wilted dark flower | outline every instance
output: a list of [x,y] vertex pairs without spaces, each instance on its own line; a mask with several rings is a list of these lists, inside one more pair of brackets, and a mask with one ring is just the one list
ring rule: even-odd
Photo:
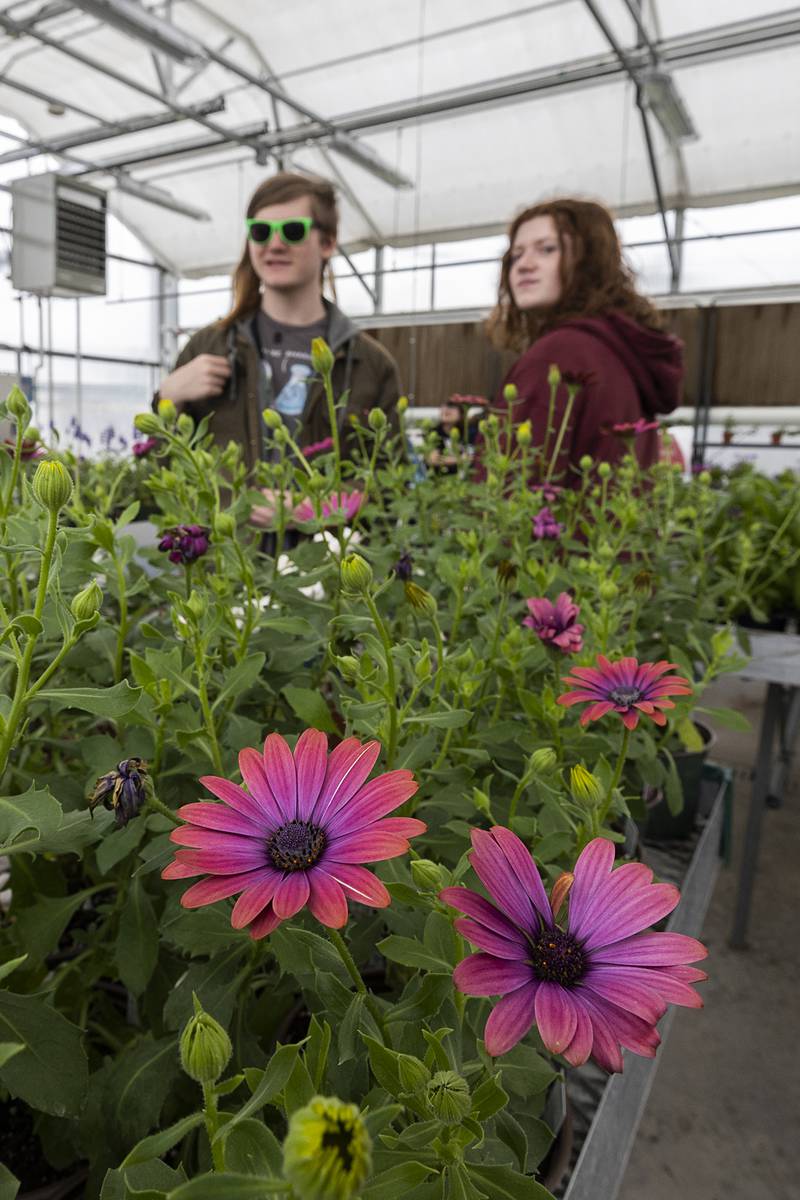
[[137,756],[119,762],[115,769],[104,774],[98,778],[93,792],[89,800],[89,809],[93,812],[94,808],[101,804],[110,811],[114,811],[117,826],[124,826],[137,815],[147,798],[151,786],[146,762]]
[[633,587],[635,592],[646,595],[652,595],[655,590],[656,576],[650,571],[643,568],[637,572],[633,578]]
[[504,559],[497,563],[496,570],[496,574],[498,582],[501,586],[512,586],[516,578],[517,572],[517,566],[510,560]]
[[151,436],[142,440],[134,441],[131,448],[134,456],[138,458],[146,457],[159,443],[159,439],[155,437]]
[[158,547],[161,551],[167,552],[169,560],[174,563],[189,564],[201,557],[208,551],[210,543],[210,532],[208,528],[200,525],[183,525],[167,530],[163,535]]
[[412,578],[413,568],[413,558],[409,551],[404,551],[394,565],[393,570],[399,580],[406,582]]
[[549,507],[544,507],[536,515],[533,519],[533,537],[540,539],[558,539],[564,530],[564,526],[556,520]]
[[404,585],[405,598],[414,610],[426,616],[431,617],[435,615],[437,608],[436,600],[428,591],[411,581],[406,581]]

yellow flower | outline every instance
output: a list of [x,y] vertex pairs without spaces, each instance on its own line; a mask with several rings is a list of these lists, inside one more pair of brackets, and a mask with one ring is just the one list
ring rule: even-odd
[[371,1170],[371,1140],[364,1121],[358,1108],[333,1097],[316,1096],[305,1106],[292,1114],[283,1148],[283,1171],[299,1200],[350,1200],[360,1192]]

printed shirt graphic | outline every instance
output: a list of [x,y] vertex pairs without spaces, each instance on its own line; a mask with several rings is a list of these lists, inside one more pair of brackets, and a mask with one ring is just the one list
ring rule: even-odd
[[272,396],[272,406],[283,416],[290,433],[294,436],[305,408],[309,381],[313,374],[311,359],[311,342],[316,337],[324,337],[327,330],[327,317],[307,326],[288,325],[275,321],[261,310],[257,316],[260,347],[263,366]]

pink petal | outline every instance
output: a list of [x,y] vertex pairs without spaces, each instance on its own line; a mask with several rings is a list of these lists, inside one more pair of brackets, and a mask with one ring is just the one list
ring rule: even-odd
[[[703,998],[685,981],[671,975],[668,969],[661,970],[636,967],[623,967],[612,965],[603,965],[592,969],[585,981],[607,999],[621,1007],[626,1008],[647,1020],[649,1015],[625,1000],[625,996],[635,997],[643,991],[657,996],[662,1003],[662,1013],[669,1003],[692,1008],[703,1008]],[[609,979],[614,979],[614,984],[609,988]],[[612,993],[614,989],[617,993],[617,999]],[[602,980],[602,986],[597,983]]]
[[300,820],[308,820],[316,802],[325,777],[327,762],[327,736],[317,729],[307,729],[300,735],[295,746],[294,759],[297,780],[298,816]]
[[605,1018],[614,1037],[622,1046],[644,1057],[654,1057],[661,1039],[654,1025],[629,1012],[625,1011],[596,995],[589,996],[586,990],[581,990],[580,1002],[588,1008],[593,1020],[600,1014]]
[[592,1028],[592,1040],[591,1057],[604,1069],[610,1073],[618,1073],[623,1071],[623,1062],[620,1045],[610,1024],[603,1014],[587,1000],[579,996],[577,1002],[585,1017],[590,1021]]
[[680,898],[680,893],[673,884],[652,884],[646,888],[636,888],[623,895],[613,909],[607,910],[593,925],[584,938],[584,949],[591,950],[609,945],[641,931],[660,920],[675,908]]
[[268,908],[259,916],[255,919],[249,927],[248,931],[252,939],[257,940],[267,936],[277,928],[281,922],[281,918],[277,916],[271,908]]
[[494,1007],[487,1021],[484,1033],[484,1039],[487,1052],[493,1057],[501,1056],[515,1046],[526,1034],[533,1023],[537,985],[531,984],[522,987],[502,998]]
[[593,1028],[592,1023],[588,1015],[577,999],[575,1003],[576,1017],[576,1028],[571,1042],[562,1052],[563,1057],[573,1066],[579,1066],[584,1064],[591,1054],[593,1042]]
[[665,974],[672,978],[688,983],[693,983],[705,981],[709,978],[708,973],[700,969],[691,966],[679,965],[671,965],[673,966],[653,968],[660,974]]
[[[611,965],[590,970],[582,980],[579,989],[582,996],[585,990],[594,997],[600,997],[622,1009],[641,1018],[649,1024],[654,1025],[665,1013],[667,1005],[658,992],[636,975],[637,968],[616,968]],[[629,971],[629,976],[618,976],[617,971]]]
[[239,753],[238,760],[240,772],[250,794],[256,801],[262,810],[264,815],[270,823],[279,826],[284,822],[285,818],[269,785],[265,770],[263,756],[256,750],[252,748],[245,748]]
[[[179,849],[175,855],[175,862],[192,869],[191,874],[208,873],[218,875],[229,875],[261,868],[265,865],[263,850],[245,848],[241,850],[189,849]],[[170,878],[180,877],[174,873]]]
[[513,938],[503,936],[468,918],[458,918],[454,923],[456,930],[472,943],[490,954],[503,959],[527,961],[529,957],[529,944],[521,932],[515,930]]
[[505,913],[525,931],[539,933],[540,921],[532,902],[520,884],[518,877],[500,846],[488,832],[474,828],[471,834],[473,849],[469,857],[471,865],[491,896]]
[[614,863],[615,851],[613,843],[606,839],[595,838],[583,849],[576,862],[573,870],[574,882],[569,894],[569,930],[576,936],[581,924],[583,915],[598,886],[608,878]]
[[438,899],[473,918],[488,929],[504,937],[517,941],[522,940],[520,932],[509,918],[483,897],[470,889],[463,887],[452,887],[441,890]]
[[180,902],[183,908],[194,909],[230,897],[249,885],[260,877],[260,871],[253,871],[235,875],[219,876],[206,878],[189,887],[182,895]]
[[257,824],[264,824],[264,812],[255,799],[246,793],[244,789],[224,778],[213,776],[204,776],[199,779],[200,784],[215,796],[222,800],[231,807]]
[[259,873],[259,879],[244,891],[235,904],[231,914],[231,924],[233,928],[240,929],[251,924],[270,903],[282,876],[280,872],[270,870]]
[[616,707],[613,702],[606,700],[601,700],[591,706],[587,711],[587,720],[597,720]]
[[343,927],[348,921],[348,906],[344,891],[334,878],[317,869],[308,873],[310,892],[307,904],[313,916],[325,926],[338,929]]
[[535,1020],[540,1035],[546,1047],[553,1053],[560,1053],[573,1039],[577,1025],[577,1017],[575,1005],[569,992],[558,983],[550,982],[541,982],[536,992],[535,1001]]
[[305,871],[295,871],[286,874],[277,884],[272,902],[272,906],[275,913],[280,919],[287,919],[295,915],[308,900],[310,890],[308,876]]
[[[386,833],[409,839],[422,835],[427,831],[427,825],[422,821],[415,818],[389,817],[374,822],[359,832],[380,833]],[[346,836],[343,831],[342,836]]]
[[581,938],[589,935],[596,924],[617,909],[624,897],[630,897],[635,891],[645,896],[652,881],[652,871],[642,863],[628,863],[612,871],[596,883],[592,894],[584,905],[580,921],[570,918],[570,932],[575,936]]
[[661,966],[690,963],[705,958],[709,951],[697,940],[682,934],[665,932],[643,932],[617,941],[612,944],[594,949],[591,955],[591,963],[617,963],[622,965]]
[[336,838],[327,845],[325,853],[326,863],[364,863],[381,861],[407,853],[409,845],[405,838],[389,833],[374,832],[369,828],[361,832]]
[[197,868],[174,859],[161,871],[161,879],[179,879],[188,878],[198,874],[202,874],[202,869]]
[[410,771],[400,769],[378,776],[367,783],[355,794],[345,808],[339,811],[326,825],[330,835],[335,835],[345,827],[350,831],[354,832],[385,816],[410,798],[418,789],[418,785]]
[[265,836],[265,828],[263,820],[258,824],[249,818],[223,804],[208,802],[196,802],[184,805],[177,810],[177,815],[185,821],[201,827],[250,836]]
[[373,741],[362,744],[357,738],[348,738],[339,744],[328,757],[325,781],[313,812],[313,821],[318,824],[326,824],[355,794],[366,780],[374,766],[380,753],[380,743]]
[[639,714],[635,709],[631,708],[624,712],[623,713],[618,707],[617,710],[620,714],[623,723],[627,729],[632,730],[637,727],[639,719]]
[[254,829],[251,835],[234,834],[188,825],[174,828],[169,835],[169,840],[176,844],[191,847],[236,851],[257,846],[263,846],[264,840],[264,834]]
[[320,863],[316,870],[327,875],[338,883],[351,898],[369,907],[378,908],[388,907],[391,902],[391,896],[383,883],[364,867],[339,863]]
[[489,832],[502,851],[520,884],[525,888],[534,907],[539,913],[546,924],[551,924],[553,919],[550,903],[537,869],[528,850],[516,834],[503,826],[494,826]]
[[536,980],[530,965],[523,962],[502,960],[484,953],[470,955],[461,961],[452,973],[455,986],[463,993],[472,996],[501,996]]
[[294,759],[287,743],[280,734],[272,733],[265,740],[263,758],[267,781],[281,811],[288,822],[297,818],[297,783]]

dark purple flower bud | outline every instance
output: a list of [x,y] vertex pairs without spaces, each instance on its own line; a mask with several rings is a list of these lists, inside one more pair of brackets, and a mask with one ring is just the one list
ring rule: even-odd
[[210,544],[210,534],[208,528],[200,525],[182,525],[166,531],[159,543],[159,549],[168,553],[170,562],[187,564],[195,561],[206,553]]
[[[159,439],[155,437],[149,437],[143,440],[134,441],[132,445],[132,452],[135,457],[139,458],[146,457],[159,443]],[[127,445],[123,438],[119,438],[122,444]]]
[[409,551],[405,551],[398,559],[393,568],[397,578],[404,582],[408,581],[412,578],[413,568],[413,559]]
[[539,539],[558,539],[563,532],[565,527],[557,521],[548,507],[544,507],[536,515],[533,520],[533,536]]

